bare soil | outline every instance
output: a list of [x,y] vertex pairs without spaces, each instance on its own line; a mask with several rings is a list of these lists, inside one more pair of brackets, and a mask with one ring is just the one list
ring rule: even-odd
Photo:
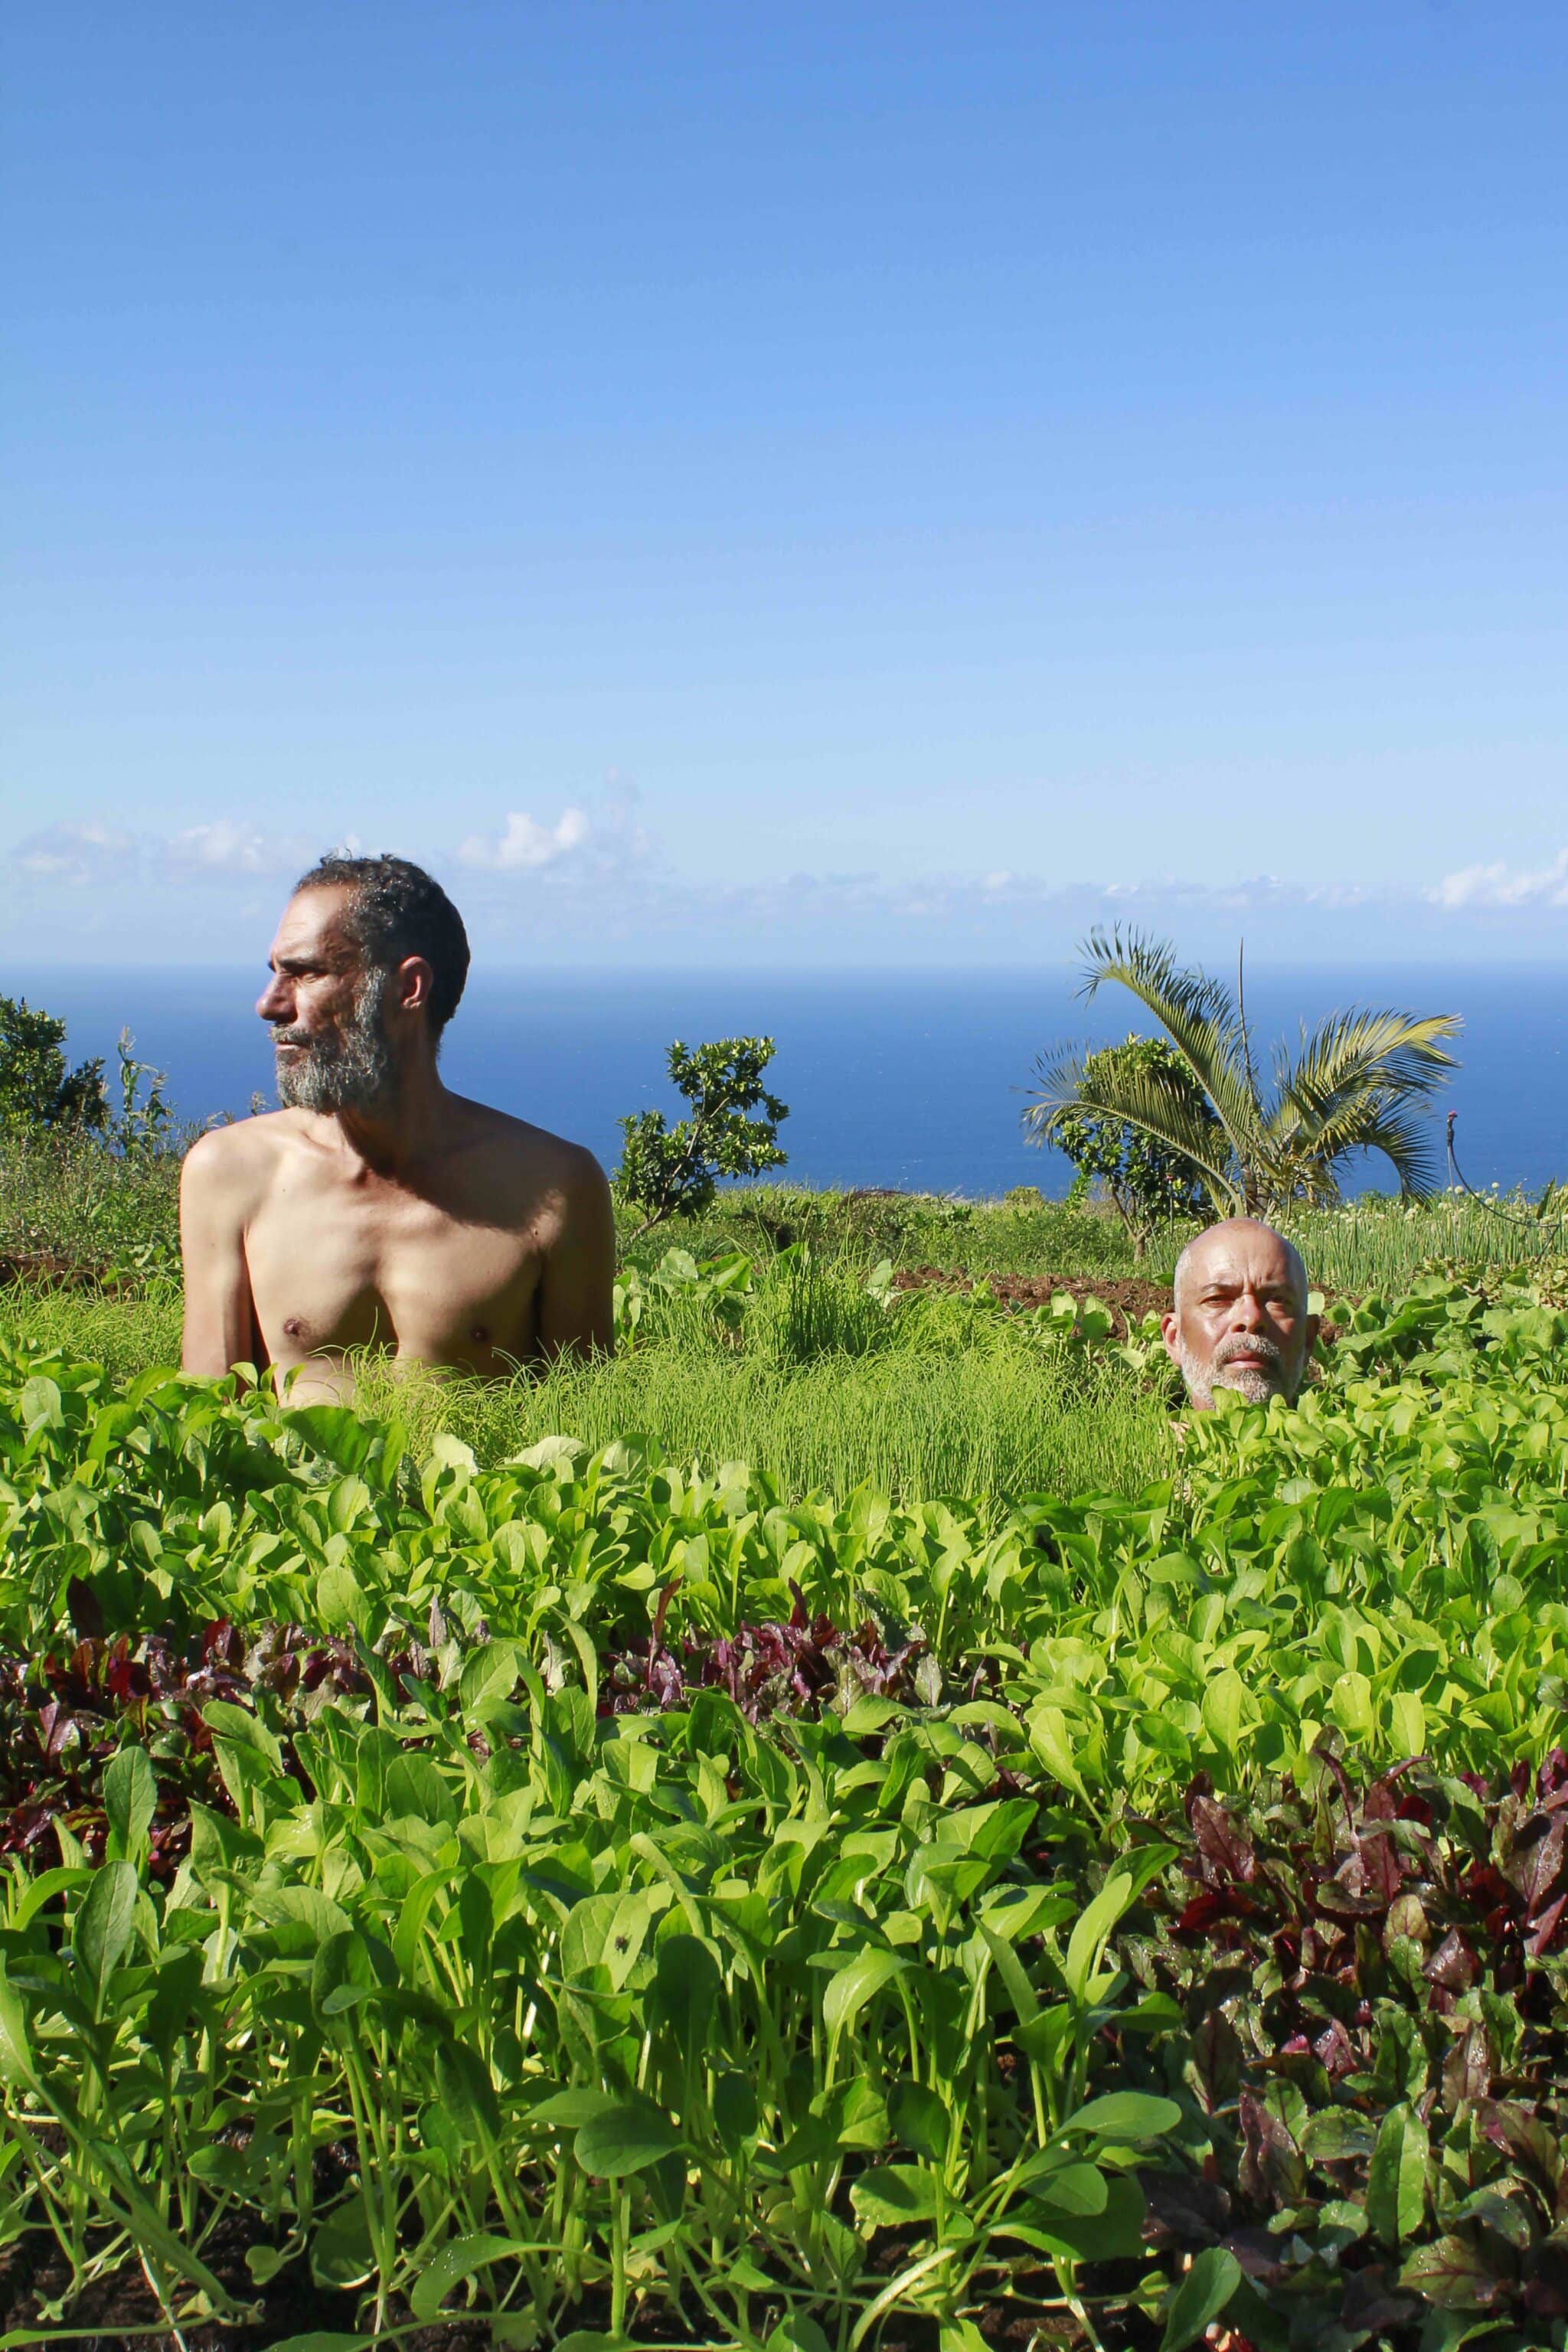
[[[205,2261],[240,2305],[255,2308],[255,2321],[235,2325],[204,2322],[183,2323],[179,2334],[188,2352],[262,2352],[289,2336],[321,2327],[352,2331],[358,2297],[317,2287],[302,2257],[290,2263],[258,2293],[242,2261],[246,2243],[256,2242],[256,2233],[237,2218],[202,2248]],[[132,2343],[149,2352],[177,2352],[174,2331],[145,2334],[165,2317],[141,2267],[129,2264],[86,2288],[70,2305],[69,2321],[79,2352],[128,2352]],[[69,2270],[54,2242],[24,2237],[0,2252],[0,2324],[9,2329],[39,2326],[42,2307],[66,2292]],[[468,2352],[459,2331],[432,2328],[427,2342],[444,2352]],[[488,2334],[471,2336],[475,2351]],[[175,2288],[176,2308],[185,2290]]]
[[[1171,1286],[1142,1278],[1086,1276],[1038,1276],[992,1275],[975,1278],[965,1270],[943,1269],[931,1265],[897,1270],[893,1277],[894,1286],[902,1290],[933,1287],[961,1294],[973,1290],[977,1279],[984,1279],[997,1298],[1008,1306],[1026,1310],[1047,1305],[1053,1296],[1066,1291],[1080,1305],[1092,1298],[1111,1311],[1115,1336],[1123,1338],[1150,1313],[1164,1315],[1173,1304]],[[1319,1331],[1321,1344],[1331,1348],[1340,1335],[1340,1326],[1324,1319]]]
[[[203,2246],[204,2259],[249,2317],[234,2323],[184,2321],[177,2331],[158,2325],[165,2317],[141,2267],[130,2263],[79,2294],[68,2310],[69,2332],[79,2352],[268,2352],[287,2338],[321,2330],[353,2336],[361,2296],[354,2292],[322,2289],[312,2282],[305,2258],[296,2258],[258,2293],[243,2264],[244,2247],[258,2241],[243,2217],[232,2215]],[[23,2239],[0,2251],[0,2327],[22,2329],[41,2326],[43,2306],[65,2292],[68,2271],[56,2246]],[[994,2352],[1016,2352],[1031,2338],[1042,2346],[1081,2347],[1083,2340],[1071,2320],[1036,2303],[1026,2289],[1021,2294],[987,2306],[979,2317],[980,2334]],[[401,2303],[387,2314],[402,2352],[482,2352],[493,2340],[487,2320],[452,2313],[424,2327],[411,2326]],[[938,2326],[930,2318],[908,2314],[895,2334],[883,2338],[882,2352],[937,2352]],[[1114,2315],[1102,2339],[1110,2352],[1127,2352],[1154,2344],[1153,2333],[1135,2310]],[[661,2340],[691,2341],[679,2314],[667,2307],[639,2318],[637,2339],[655,2352]],[[607,2331],[611,2315],[603,2291],[585,2296],[565,2323]],[[908,2248],[892,2242],[879,2251],[886,2268],[907,2257]],[[1048,2298],[1054,2283],[1042,2275],[1038,2291]]]
[[106,1292],[111,1295],[123,1295],[128,1286],[105,1279],[100,1268],[47,1251],[0,1252],[0,1289],[17,1285],[77,1291]]
[[1117,1337],[1122,1337],[1147,1314],[1169,1311],[1172,1297],[1170,1285],[1141,1278],[1083,1275],[1031,1276],[1006,1275],[972,1276],[965,1270],[955,1271],[930,1265],[898,1270],[892,1277],[896,1287],[906,1290],[931,1287],[966,1294],[983,1278],[997,1298],[1011,1306],[1029,1310],[1048,1304],[1053,1296],[1066,1292],[1080,1304],[1092,1298],[1112,1311]]

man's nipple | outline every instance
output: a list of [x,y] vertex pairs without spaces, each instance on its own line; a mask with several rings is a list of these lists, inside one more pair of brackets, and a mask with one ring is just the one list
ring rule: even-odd
[[481,1344],[488,1343],[489,1337],[489,1329],[484,1324],[479,1323],[470,1328],[470,1339],[473,1342]]
[[297,1316],[291,1316],[285,1318],[282,1327],[284,1334],[289,1338],[297,1339],[301,1336],[305,1328],[303,1319]]

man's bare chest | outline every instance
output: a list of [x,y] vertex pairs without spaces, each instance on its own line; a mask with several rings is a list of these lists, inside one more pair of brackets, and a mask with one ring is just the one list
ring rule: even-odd
[[246,1232],[246,1255],[258,1324],[272,1361],[289,1364],[319,1351],[382,1346],[435,1361],[487,1365],[496,1352],[521,1355],[531,1348],[543,1246],[537,1230],[480,1222],[429,1202],[358,1193],[351,1188],[319,1183],[279,1186],[261,1206]]

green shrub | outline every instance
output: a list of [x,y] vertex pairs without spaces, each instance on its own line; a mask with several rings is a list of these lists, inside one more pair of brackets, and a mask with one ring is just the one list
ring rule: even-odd
[[614,1181],[621,1197],[641,1214],[635,1239],[675,1215],[697,1215],[712,1203],[720,1180],[752,1177],[785,1163],[775,1136],[778,1123],[787,1116],[787,1107],[763,1088],[761,1078],[774,1053],[772,1038],[730,1038],[689,1049],[678,1040],[668,1050],[668,1074],[672,1086],[691,1104],[691,1115],[668,1129],[662,1112],[653,1108],[621,1119],[625,1151]]
[[63,1048],[67,1031],[66,1023],[20,1001],[0,995],[0,1129],[32,1131],[57,1129],[102,1129],[108,1123],[109,1111],[101,1059],[87,1060],[72,1068],[68,1065]]

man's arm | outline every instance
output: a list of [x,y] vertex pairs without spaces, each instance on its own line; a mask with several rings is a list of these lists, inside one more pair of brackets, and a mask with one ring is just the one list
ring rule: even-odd
[[182,1364],[186,1373],[223,1375],[236,1363],[261,1364],[266,1360],[257,1330],[244,1244],[247,1192],[221,1130],[200,1139],[186,1157],[181,1180],[181,1238],[184,1274],[184,1307]]
[[602,1170],[589,1153],[574,1154],[578,1164],[567,1189],[560,1233],[545,1259],[538,1297],[537,1351],[547,1360],[565,1351],[584,1357],[595,1352],[612,1353],[614,1346],[613,1297],[616,1255],[614,1215],[609,1188]]

